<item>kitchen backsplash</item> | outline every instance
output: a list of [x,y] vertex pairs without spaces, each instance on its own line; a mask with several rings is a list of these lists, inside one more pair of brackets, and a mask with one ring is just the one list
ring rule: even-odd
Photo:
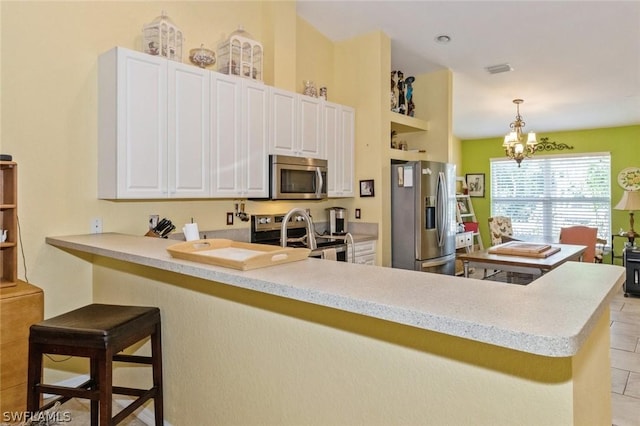
[[[245,242],[250,242],[250,228],[244,228],[242,229],[237,229],[200,231],[200,238],[221,238]],[[355,235],[366,235],[378,237],[378,223],[353,222],[349,222],[349,232]],[[327,222],[314,222],[314,225],[317,232],[321,234],[327,230]],[[169,235],[169,239],[182,241],[186,240],[183,233],[174,233]]]

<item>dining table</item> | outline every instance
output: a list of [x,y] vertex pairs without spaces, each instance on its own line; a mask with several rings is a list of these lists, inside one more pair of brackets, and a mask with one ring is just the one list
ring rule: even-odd
[[542,275],[554,269],[568,261],[581,261],[584,253],[587,247],[582,245],[556,244],[550,244],[548,250],[553,253],[543,257],[537,257],[533,255],[509,254],[496,252],[496,246],[487,249],[466,253],[458,254],[458,259],[463,262],[464,277],[469,277],[470,268],[478,268],[487,270],[491,269],[509,272],[529,274],[536,276]]

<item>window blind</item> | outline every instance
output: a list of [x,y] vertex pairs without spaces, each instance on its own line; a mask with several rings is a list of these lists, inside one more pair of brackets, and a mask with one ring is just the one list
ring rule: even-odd
[[538,156],[524,160],[519,169],[515,160],[503,159],[491,159],[491,216],[506,216],[511,218],[515,238],[532,241],[558,242],[560,229],[567,226],[582,225],[598,228],[598,237],[608,240],[611,234],[610,153],[594,153],[592,154]]

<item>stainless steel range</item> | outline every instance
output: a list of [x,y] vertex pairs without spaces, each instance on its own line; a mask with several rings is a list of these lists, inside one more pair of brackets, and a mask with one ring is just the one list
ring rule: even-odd
[[[251,242],[256,243],[274,245],[281,245],[282,225],[286,214],[276,214],[272,215],[251,215]],[[323,258],[326,253],[324,250],[330,248],[335,249],[337,261],[347,261],[347,244],[344,236],[339,236],[321,235],[316,233],[315,235],[317,248],[311,250],[310,257]],[[308,247],[307,223],[303,215],[293,213],[290,217],[287,224],[287,240],[286,245],[289,247]]]

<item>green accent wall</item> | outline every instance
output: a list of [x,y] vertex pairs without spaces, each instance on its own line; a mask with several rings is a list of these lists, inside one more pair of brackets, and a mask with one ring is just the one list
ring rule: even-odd
[[[550,142],[564,143],[575,148],[571,150],[562,150],[546,152],[540,155],[592,152],[611,152],[611,163],[612,207],[617,204],[624,190],[617,184],[617,174],[623,169],[629,167],[640,167],[640,125],[633,126],[543,133],[537,133],[537,138],[548,137]],[[473,205],[479,223],[479,227],[485,247],[490,246],[490,241],[487,222],[491,210],[490,177],[490,159],[505,156],[502,147],[502,136],[493,138],[466,140],[461,141],[461,167],[458,173],[460,177],[468,173],[485,173],[486,192],[484,198],[472,198]],[[612,231],[622,228],[627,231],[629,227],[629,216],[628,212],[612,210]],[[637,231],[640,226],[640,218],[638,218],[634,227]],[[607,255],[604,262],[610,262]]]

